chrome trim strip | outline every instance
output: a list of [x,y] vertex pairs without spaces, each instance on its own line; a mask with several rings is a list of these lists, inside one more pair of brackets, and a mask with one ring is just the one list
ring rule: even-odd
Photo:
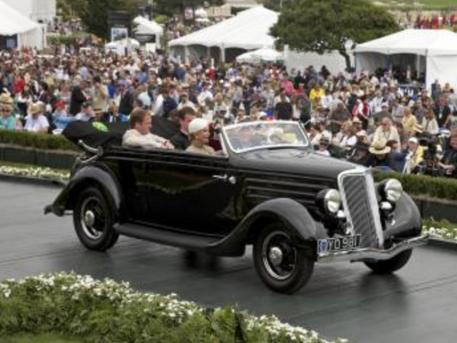
[[373,260],[387,260],[392,258],[403,251],[427,244],[430,236],[427,234],[416,237],[401,242],[386,250],[369,248],[362,249],[319,254],[317,257],[317,262],[321,263],[347,261],[358,262]]
[[378,238],[378,245],[379,247],[383,246],[384,242],[384,237],[379,211],[379,206],[377,202],[373,177],[369,169],[358,167],[353,169],[342,172],[338,175],[338,187],[340,192],[342,196],[343,208],[347,218],[349,234],[354,235],[356,234],[349,207],[346,195],[344,188],[343,181],[346,176],[355,176],[360,175],[364,176],[367,186],[369,200],[375,226],[376,234]]
[[373,219],[375,223],[375,227],[378,238],[379,247],[383,247],[385,242],[383,229],[382,226],[380,213],[379,209],[379,205],[376,196],[376,190],[372,173],[368,169],[365,174],[366,182],[367,180],[368,195],[370,203],[370,207],[373,211],[372,210]]

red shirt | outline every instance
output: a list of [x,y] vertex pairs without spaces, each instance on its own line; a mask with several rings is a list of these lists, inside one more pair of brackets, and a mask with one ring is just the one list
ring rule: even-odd
[[18,78],[20,79],[16,79],[14,85],[14,92],[15,94],[22,93],[24,91],[25,87],[25,82],[23,78]]

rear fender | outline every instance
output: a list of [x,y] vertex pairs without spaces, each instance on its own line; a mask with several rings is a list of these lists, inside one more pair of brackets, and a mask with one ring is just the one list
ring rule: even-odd
[[78,194],[86,187],[93,185],[100,187],[111,203],[118,215],[121,208],[122,197],[121,193],[121,189],[115,176],[108,170],[99,166],[90,165],[79,169],[73,176],[63,191],[61,192],[52,205],[46,207],[45,213],[51,212],[58,216],[63,216],[66,210],[72,210]]
[[280,198],[269,200],[260,204],[249,212],[247,215],[229,236],[209,247],[211,253],[223,255],[231,255],[231,252],[243,250],[245,245],[253,242],[254,240],[265,226],[275,221],[279,221],[299,237],[301,241],[309,243],[316,240],[320,236],[319,227],[308,211],[304,206],[292,199],[286,198]]

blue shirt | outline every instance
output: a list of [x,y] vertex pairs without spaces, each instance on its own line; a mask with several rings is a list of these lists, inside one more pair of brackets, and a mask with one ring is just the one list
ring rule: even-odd
[[12,130],[16,130],[16,119],[13,115],[9,115],[6,119],[4,117],[0,117],[0,129]]

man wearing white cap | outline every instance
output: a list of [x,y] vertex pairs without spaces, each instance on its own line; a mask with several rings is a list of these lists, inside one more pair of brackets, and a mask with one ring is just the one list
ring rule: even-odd
[[403,173],[408,174],[413,173],[420,163],[423,161],[424,151],[423,147],[419,145],[419,140],[415,137],[411,137],[408,141],[408,147],[407,154],[405,158],[405,163]]
[[200,118],[196,118],[191,121],[189,125],[188,130],[190,136],[191,142],[190,146],[185,150],[188,152],[206,155],[215,155],[214,149],[208,145],[210,135],[209,128],[209,123],[204,119]]

